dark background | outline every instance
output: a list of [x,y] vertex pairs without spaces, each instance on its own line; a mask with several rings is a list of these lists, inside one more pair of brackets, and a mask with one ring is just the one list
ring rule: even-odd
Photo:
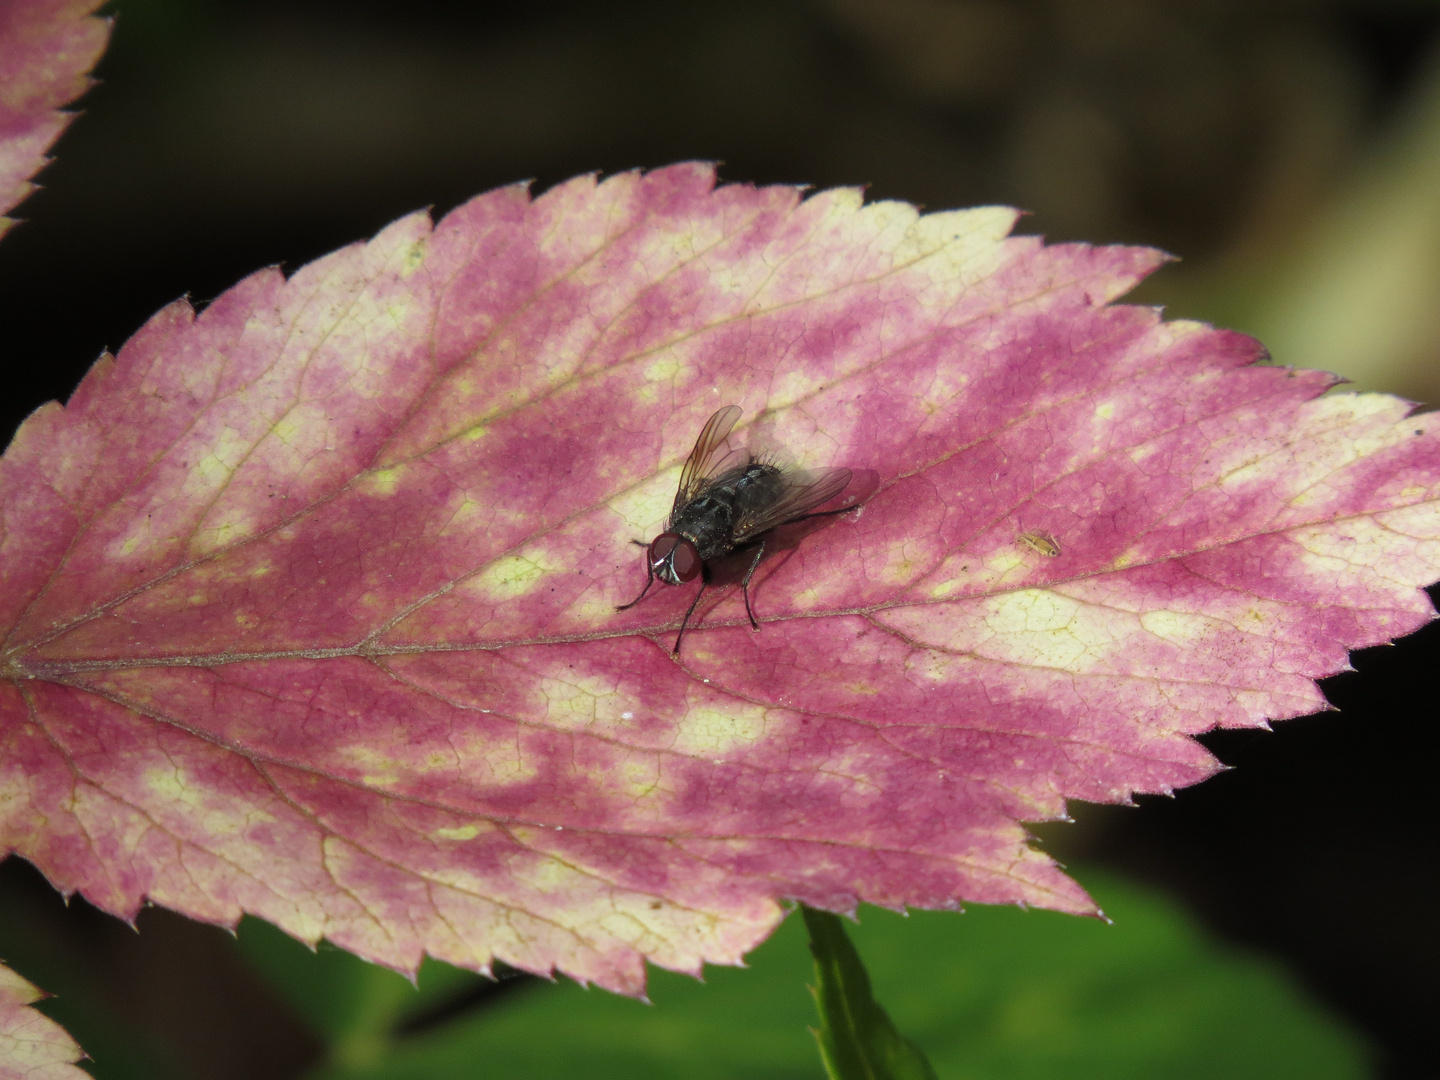
[[[6,433],[43,400],[65,397],[103,348],[116,348],[158,307],[183,294],[203,302],[261,265],[297,266],[421,206],[443,211],[486,188],[529,177],[541,188],[573,175],[698,158],[720,160],[727,180],[868,186],[871,195],[942,208],[1001,201],[1034,211],[1023,227],[1054,239],[1155,244],[1186,257],[1140,295],[1186,315],[1220,319],[1245,310],[1256,280],[1278,281],[1275,252],[1299,251],[1379,160],[1397,161],[1394,141],[1440,78],[1440,11],[1434,4],[1239,0],[835,0],[504,3],[140,0],[119,6],[115,37],[78,119],[0,250],[0,357],[8,388],[0,424]],[[1237,769],[1171,800],[1146,800],[1141,808],[1076,807],[1077,824],[1042,829],[1051,851],[1121,867],[1182,897],[1220,934],[1284,961],[1322,999],[1371,1036],[1388,1078],[1440,1077],[1440,941],[1432,908],[1440,891],[1431,818],[1439,757],[1434,678],[1440,627],[1356,656],[1358,671],[1326,682],[1337,711],[1281,724],[1276,732],[1212,735],[1208,744]],[[94,970],[118,1025],[162,1045],[187,1077],[288,1076],[320,1050],[312,1035],[242,968],[223,933],[156,910],[141,914],[139,936],[76,900],[67,909],[29,867],[14,860],[0,868],[0,897],[36,940]],[[1417,397],[1440,396],[1440,339],[1426,338],[1388,385]]]

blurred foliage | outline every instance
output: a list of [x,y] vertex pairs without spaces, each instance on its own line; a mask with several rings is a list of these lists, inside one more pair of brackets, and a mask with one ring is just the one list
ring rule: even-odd
[[[67,139],[49,182],[85,185],[56,226],[95,237],[109,231],[135,256],[159,243],[273,245],[202,289],[216,288],[266,260],[308,258],[420,205],[448,206],[490,186],[530,175],[547,184],[577,172],[660,164],[689,156],[724,160],[737,180],[870,184],[873,193],[939,207],[1006,201],[1033,212],[1032,227],[1060,240],[1150,242],[1186,257],[1144,295],[1177,311],[1259,332],[1282,362],[1331,368],[1371,385],[1440,401],[1440,55],[1433,46],[1440,5],[1422,0],[805,0],[636,0],[379,4],[377,0],[128,0],[88,118]],[[194,266],[156,301],[196,285]]]
[[1236,249],[1191,279],[1178,274],[1171,293],[1178,303],[1204,312],[1211,320],[1242,328],[1265,340],[1276,362],[1329,370],[1346,375],[1357,389],[1398,392],[1433,405],[1440,404],[1440,57],[1436,56],[1396,125],[1340,177],[1329,192],[1281,229],[1260,222]]
[[[907,918],[867,907],[851,933],[869,968],[877,996],[904,1032],[924,1049],[943,1078],[1154,1079],[1340,1080],[1368,1075],[1359,1039],[1300,994],[1273,966],[1211,943],[1171,902],[1119,879],[1087,872],[1083,877],[1116,921],[1114,925],[1051,913],[976,907],[965,913],[914,913]],[[457,993],[473,978],[431,961],[420,972],[418,993],[401,978],[334,951],[314,954],[258,921],[242,924],[240,946],[331,1040],[331,1062],[316,1075],[325,1080],[442,1080],[559,1077],[818,1078],[823,1074],[808,1028],[816,1019],[805,985],[814,972],[801,919],[794,917],[748,958],[748,970],[707,968],[705,982],[653,970],[649,1005],[572,984],[529,981],[486,1007],[400,1038],[386,1034]]]
[[321,1053],[322,1042],[274,995],[240,955],[230,934],[159,909],[142,909],[133,927],[100,912],[78,897],[65,902],[28,863],[16,857],[0,862],[0,959],[54,995],[37,1006],[67,1029],[92,1059],[83,1066],[107,1080],[248,1080],[259,1077],[293,1077]]
[[[78,902],[63,917],[81,916],[79,934],[56,935],[61,902],[13,859],[0,876],[0,959],[57,995],[39,1006],[80,1039],[100,1080],[194,1080],[305,1076],[313,1080],[538,1080],[545,1077],[821,1079],[823,1071],[810,1030],[818,1019],[807,986],[816,977],[803,922],[794,916],[747,958],[747,969],[707,968],[704,981],[652,969],[648,1003],[501,970],[498,983],[435,961],[425,961],[415,983],[327,945],[312,951],[266,923],[246,918],[235,937],[154,909],[141,914],[142,935]],[[928,1055],[938,1075],[951,1080],[1190,1080],[1358,1080],[1369,1075],[1364,1043],[1344,1024],[1304,995],[1274,964],[1215,943],[1165,897],[1114,876],[1088,871],[1079,875],[1114,920],[1114,925],[1047,912],[974,906],[965,913],[916,912],[906,917],[867,907],[848,930],[868,969],[876,996],[900,1030]]]
[[[115,42],[94,92],[27,212],[49,229],[21,230],[0,253],[0,319],[21,335],[32,318],[53,343],[79,335],[66,362],[84,366],[162,303],[188,290],[206,298],[259,264],[307,260],[422,205],[445,209],[485,188],[531,176],[544,186],[576,173],[660,164],[691,157],[721,160],[734,180],[869,185],[872,195],[945,207],[1004,201],[1033,212],[1027,226],[1054,239],[1154,243],[1186,258],[1142,294],[1181,313],[1260,332],[1282,362],[1324,367],[1424,399],[1440,401],[1436,311],[1440,279],[1440,61],[1435,0],[728,0],[415,1],[401,6],[361,0],[121,0]],[[47,307],[84,294],[97,323],[44,320]],[[40,307],[35,294],[55,263],[57,278]],[[74,381],[67,371],[43,392],[63,394]]]

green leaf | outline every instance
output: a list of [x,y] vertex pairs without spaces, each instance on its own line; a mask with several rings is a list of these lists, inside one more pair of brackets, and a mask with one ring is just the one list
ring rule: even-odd
[[830,1080],[936,1080],[935,1074],[923,1052],[900,1033],[872,994],[869,978],[837,915],[802,906],[803,916],[810,938],[810,949],[815,959],[817,985],[811,987],[823,1025],[813,1031]]
[[[1179,907],[1149,889],[1084,869],[1077,875],[1112,917],[1115,925],[1048,912],[974,906],[964,914],[919,911],[907,917],[867,907],[850,934],[865,957],[876,997],[946,1080],[1311,1080],[1361,1080],[1368,1074],[1364,1044],[1344,1024],[1305,996],[1278,966],[1209,940]],[[546,1077],[641,1080],[819,1080],[824,1074],[807,1031],[815,1016],[804,990],[814,973],[802,919],[792,918],[747,959],[748,969],[708,968],[704,982],[654,969],[648,1004],[560,982],[518,988],[488,1007],[417,1035],[388,1040],[384,1054],[362,1065],[332,1056],[325,1080],[536,1080]],[[427,962],[416,999],[435,993],[430,980],[450,969]],[[332,960],[294,945],[293,962],[326,965]]]

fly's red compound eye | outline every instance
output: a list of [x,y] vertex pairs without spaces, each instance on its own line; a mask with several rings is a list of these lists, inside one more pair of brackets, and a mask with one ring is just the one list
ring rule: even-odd
[[676,533],[663,533],[652,542],[649,548],[649,556],[652,567],[657,576],[673,584],[688,582],[700,574],[702,564],[694,545],[688,540]]
[[675,533],[665,533],[656,537],[649,546],[649,559],[652,566],[658,569],[669,557],[680,539]]
[[699,575],[702,565],[696,549],[692,543],[684,539],[678,539],[671,560],[671,566],[676,577],[682,582],[689,582]]

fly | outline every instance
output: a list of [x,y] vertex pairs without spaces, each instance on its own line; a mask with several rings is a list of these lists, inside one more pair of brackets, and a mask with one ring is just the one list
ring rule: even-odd
[[754,548],[754,556],[741,582],[746,611],[753,629],[758,630],[747,587],[765,552],[767,534],[775,528],[810,518],[847,512],[855,506],[817,512],[812,509],[839,495],[851,480],[851,470],[842,467],[790,473],[745,451],[718,453],[743,410],[733,405],[718,410],[707,421],[682,469],[679,485],[665,530],[647,545],[637,540],[631,542],[647,549],[647,583],[637,598],[615,610],[624,611],[641,601],[656,578],[672,586],[701,579],[702,583],[683,620],[671,655],[678,655],[687,624],[710,580],[709,563],[739,550]]

